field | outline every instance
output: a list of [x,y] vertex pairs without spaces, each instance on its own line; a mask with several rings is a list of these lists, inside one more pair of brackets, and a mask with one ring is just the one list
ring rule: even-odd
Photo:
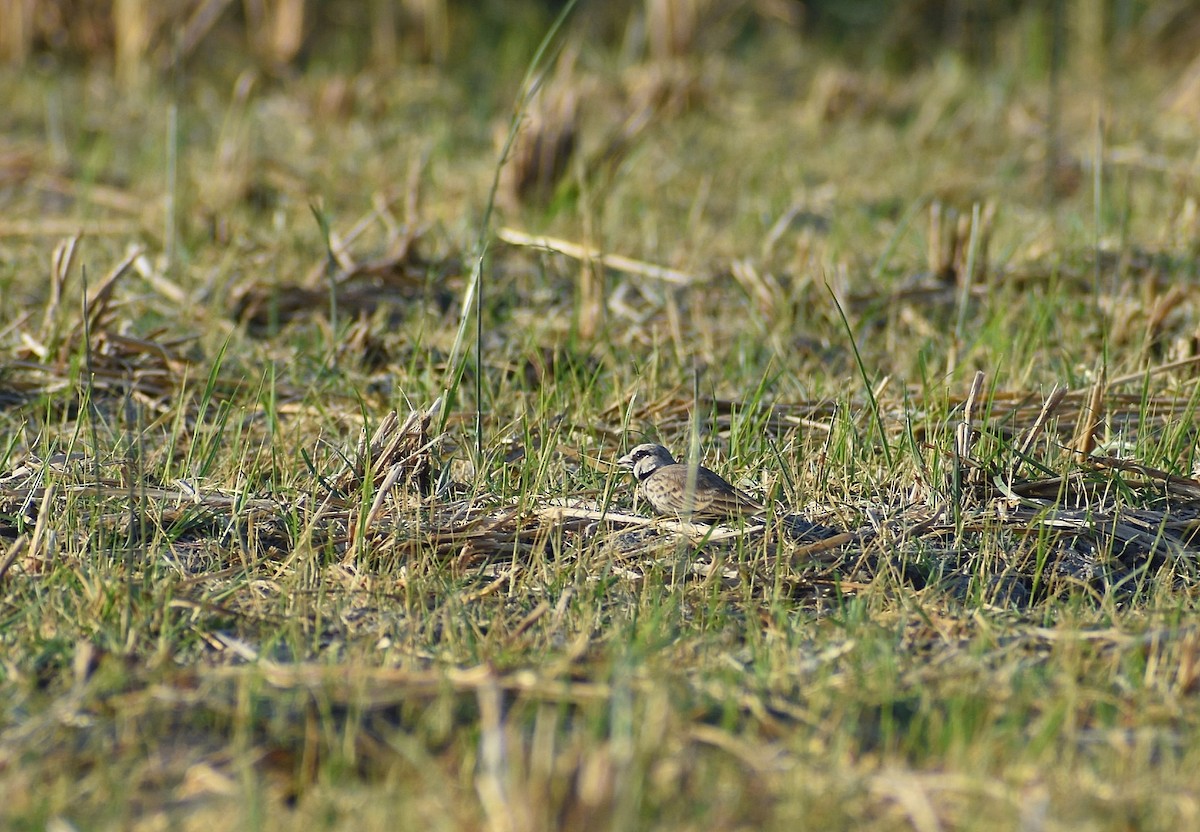
[[[986,55],[941,42],[914,56],[817,36],[787,3],[660,3],[635,4],[631,25],[584,2],[560,18],[531,2],[512,25],[452,18],[391,46],[330,32],[307,48],[246,49],[229,20],[198,33],[185,59],[151,46],[93,59],[36,53],[0,70],[0,796],[0,825],[12,829],[149,829],[1174,830],[1200,825],[1200,461],[1198,457],[1200,68],[1149,12],[1118,27],[1024,11],[995,23]],[[654,516],[615,459],[645,441],[710,467],[769,506],[765,515],[710,525]],[[700,24],[662,10],[725,9]],[[1178,4],[1179,32],[1200,27]]]

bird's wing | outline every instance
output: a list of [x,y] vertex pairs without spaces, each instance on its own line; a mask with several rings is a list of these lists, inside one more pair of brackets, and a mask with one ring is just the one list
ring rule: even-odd
[[697,473],[695,512],[700,513],[725,514],[735,514],[747,512],[760,511],[764,508],[760,503],[713,472],[706,469],[700,469]]

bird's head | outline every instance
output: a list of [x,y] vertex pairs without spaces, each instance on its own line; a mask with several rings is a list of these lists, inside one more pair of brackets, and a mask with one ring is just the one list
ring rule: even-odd
[[677,462],[665,447],[655,444],[642,444],[635,447],[617,461],[618,466],[632,471],[635,477],[639,481],[643,480],[659,469]]

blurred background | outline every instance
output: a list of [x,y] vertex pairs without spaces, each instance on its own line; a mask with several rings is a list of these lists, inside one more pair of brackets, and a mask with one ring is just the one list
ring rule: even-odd
[[[557,0],[125,0],[0,0],[0,59],[15,66],[46,60],[110,67],[127,82],[176,64],[203,62],[228,49],[254,57],[262,66],[281,71],[319,62],[345,70],[397,63],[464,64],[487,53],[535,42],[565,3]],[[901,69],[922,64],[944,50],[953,50],[973,62],[987,64],[1026,49],[1031,38],[1044,44],[1042,64],[1053,59],[1053,45],[1075,60],[1133,57],[1174,61],[1194,59],[1200,38],[1200,3],[1185,0],[809,0],[587,0],[578,4],[576,24],[591,43],[662,57],[700,50],[752,48],[756,35],[781,26],[800,34],[806,41],[842,51],[867,65]]]

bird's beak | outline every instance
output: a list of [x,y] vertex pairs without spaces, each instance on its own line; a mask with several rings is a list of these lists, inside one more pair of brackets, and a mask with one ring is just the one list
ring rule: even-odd
[[631,456],[627,454],[621,457],[617,460],[616,465],[621,468],[632,470],[634,464]]

